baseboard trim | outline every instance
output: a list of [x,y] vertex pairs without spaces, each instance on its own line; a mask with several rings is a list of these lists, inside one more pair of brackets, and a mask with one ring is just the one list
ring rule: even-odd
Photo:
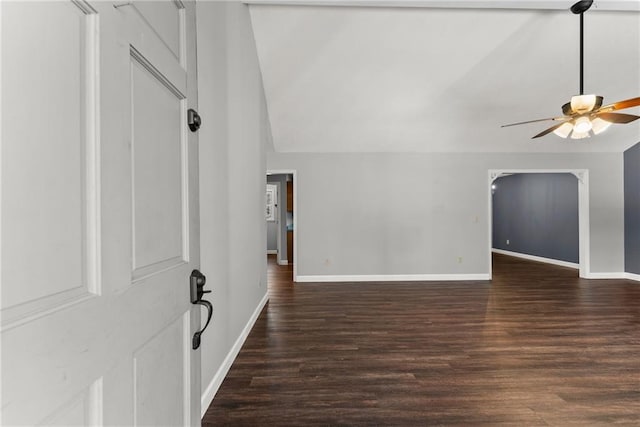
[[640,274],[628,273],[629,272],[625,273],[626,278],[630,280],[636,281],[640,281]]
[[589,279],[627,279],[629,274],[630,273],[616,272],[592,272],[587,274],[584,278]]
[[277,249],[275,250],[267,250],[267,252],[265,252],[269,255],[277,254],[278,253]]
[[225,358],[222,364],[202,394],[201,399],[201,419],[206,411],[211,404],[215,396],[228,372],[260,314],[262,310],[269,300],[268,293],[261,300],[239,336]]
[[383,282],[406,281],[483,281],[492,279],[489,274],[402,274],[400,275],[301,275],[297,276],[297,282]]
[[[492,249],[492,252],[525,259],[551,264],[577,269],[579,269],[579,264],[530,255],[498,249]],[[627,279],[636,281],[640,281],[640,274],[637,274],[625,272],[591,272],[586,274],[583,278],[588,279]]]
[[525,259],[533,261],[556,265],[575,269],[579,269],[579,264],[575,263],[569,262],[553,259],[542,257],[503,250],[493,248],[492,252],[509,256]]
[[288,265],[288,260],[278,260],[278,265],[284,266]]

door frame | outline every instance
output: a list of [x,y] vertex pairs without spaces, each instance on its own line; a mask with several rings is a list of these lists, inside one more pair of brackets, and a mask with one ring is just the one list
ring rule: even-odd
[[496,179],[502,176],[513,174],[537,173],[541,174],[558,173],[569,173],[575,176],[578,180],[578,219],[579,233],[578,237],[579,259],[579,277],[588,279],[591,275],[590,268],[590,231],[589,208],[589,171],[586,169],[506,169],[489,169],[488,174],[487,196],[488,198],[488,249],[487,258],[489,270],[489,278],[492,279],[492,260],[493,238],[493,212],[492,185]]
[[[297,270],[298,259],[299,254],[298,247],[298,219],[299,215],[298,208],[298,193],[297,170],[293,169],[267,169],[267,174],[274,175],[284,174],[285,175],[292,175],[293,189],[293,230],[294,234],[293,238],[294,242],[293,255],[293,282],[297,282],[297,276],[298,278]],[[278,258],[281,259],[280,246],[279,251]],[[290,265],[292,263],[288,260]]]

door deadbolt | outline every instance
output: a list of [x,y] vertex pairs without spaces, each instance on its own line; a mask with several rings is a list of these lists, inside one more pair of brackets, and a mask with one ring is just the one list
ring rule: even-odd
[[198,131],[202,123],[201,118],[197,112],[193,109],[189,109],[188,112],[188,125],[191,131],[194,132]]

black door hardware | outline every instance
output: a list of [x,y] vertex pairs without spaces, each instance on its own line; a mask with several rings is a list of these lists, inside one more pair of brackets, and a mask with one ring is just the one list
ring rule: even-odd
[[193,109],[188,109],[188,125],[191,131],[195,132],[200,128],[201,124],[201,118],[197,112]]
[[195,349],[199,348],[201,340],[200,337],[209,324],[212,317],[213,309],[212,304],[208,301],[202,299],[205,293],[210,293],[210,290],[203,290],[206,282],[206,277],[198,270],[194,269],[190,276],[190,297],[191,303],[205,306],[208,311],[208,316],[204,327],[200,330],[194,333],[192,341],[192,348]]

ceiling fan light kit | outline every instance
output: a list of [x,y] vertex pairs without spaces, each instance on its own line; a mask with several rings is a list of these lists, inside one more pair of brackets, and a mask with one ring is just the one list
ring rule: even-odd
[[612,123],[605,120],[599,117],[595,117],[591,122],[592,122],[592,130],[595,135],[597,135],[604,131],[611,126]]
[[[597,98],[595,94],[589,95],[581,95],[573,96],[570,103],[571,109],[575,112],[581,113],[585,113],[591,111],[596,106],[596,102]],[[603,98],[599,97],[600,98],[598,107],[601,106]]]
[[592,125],[591,122],[588,117],[584,116],[581,116],[575,120],[574,128],[574,132],[583,133],[587,133],[592,129]]
[[574,4],[570,9],[572,13],[580,15],[580,94],[572,97],[570,102],[566,103],[562,106],[563,116],[544,119],[540,119],[503,125],[502,127],[506,127],[549,120],[561,122],[547,129],[532,137],[534,139],[553,133],[563,138],[581,139],[602,133],[613,123],[629,123],[640,118],[640,116],[627,114],[613,113],[613,111],[640,106],[640,97],[632,98],[612,104],[603,106],[603,97],[595,94],[584,94],[583,86],[584,64],[584,36],[583,13],[591,7],[593,0],[581,0]]
[[554,131],[555,134],[563,138],[567,138],[572,131],[574,126],[570,123],[565,123],[567,122],[563,123],[562,123],[560,127],[555,130]]

